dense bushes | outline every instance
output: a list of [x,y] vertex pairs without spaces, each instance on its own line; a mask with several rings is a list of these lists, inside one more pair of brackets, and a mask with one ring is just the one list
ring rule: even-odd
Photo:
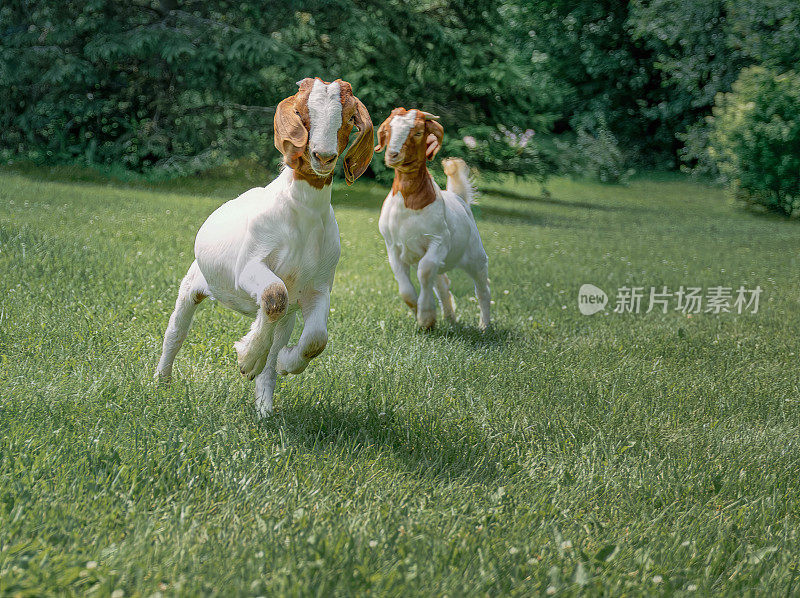
[[800,76],[794,70],[778,75],[762,67],[752,67],[742,71],[731,92],[718,96],[713,118],[710,118],[709,155],[729,183],[736,198],[751,204],[756,204],[790,215],[800,215]]
[[[280,99],[296,90],[295,81],[310,75],[349,80],[378,123],[395,106],[419,107],[441,115],[449,143],[466,135],[481,136],[501,154],[507,150],[500,126],[515,130],[548,129],[555,117],[550,108],[553,86],[546,71],[539,74],[500,33],[503,21],[494,1],[466,0],[434,4],[371,0],[291,1],[277,3],[188,0],[132,3],[107,0],[27,1],[13,0],[0,6],[0,158],[88,164],[146,172],[156,169],[180,172],[200,170],[239,156],[271,163],[279,159],[272,145],[272,109]],[[530,171],[525,159],[504,163],[504,168],[521,175]],[[474,155],[479,167],[494,169],[490,153]]]
[[[568,0],[413,0],[290,0],[266,3],[249,0],[141,0],[121,3],[110,0],[8,0],[0,4],[0,161],[23,159],[52,163],[79,163],[127,171],[180,173],[201,170],[240,157],[271,165],[279,159],[271,143],[273,106],[294,89],[294,82],[308,75],[349,80],[378,123],[396,106],[417,107],[439,114],[446,131],[444,153],[462,156],[485,172],[506,172],[543,178],[558,167],[556,156],[566,155],[568,168],[606,180],[623,179],[634,162],[645,167],[676,167],[679,154],[690,167],[713,172],[717,165],[709,159],[707,118],[718,93],[727,92],[743,68],[758,64],[782,73],[793,67],[800,51],[800,4],[795,0]],[[552,152],[553,136],[571,140],[567,153]],[[376,161],[373,174],[384,174]]]

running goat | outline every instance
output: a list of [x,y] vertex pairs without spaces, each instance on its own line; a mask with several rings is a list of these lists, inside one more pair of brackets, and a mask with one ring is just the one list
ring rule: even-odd
[[[285,169],[267,186],[252,189],[219,207],[204,223],[196,236],[194,261],[180,286],[177,301],[166,331],[156,377],[166,382],[170,379],[173,362],[185,338],[198,304],[209,295],[231,309],[255,317],[250,332],[235,344],[241,374],[255,382],[257,412],[263,416],[272,411],[277,374],[298,374],[326,347],[331,288],[340,253],[339,232],[331,204],[331,183],[337,159],[344,151],[354,127],[359,133],[344,158],[344,175],[349,185],[366,170],[373,155],[373,125],[365,105],[353,95],[350,84],[338,79],[329,84],[318,78],[307,78],[298,83],[299,91],[278,104],[274,120],[274,143],[284,157]],[[305,324],[297,345],[287,347],[299,308]]]
[[[444,129],[437,121],[438,117],[424,111],[396,107],[379,128],[377,152],[386,149],[385,164],[395,170],[394,184],[383,205],[379,222],[379,229],[385,241],[390,265],[398,283],[400,295],[416,316],[418,327],[431,329],[436,323],[436,294],[439,298],[445,318],[455,320],[455,308],[446,271],[461,267],[473,280],[480,308],[480,329],[489,327],[491,298],[488,280],[488,260],[470,206],[475,195],[466,163],[458,158],[446,159],[442,162],[447,179],[447,188],[443,192],[428,172],[426,162],[436,154],[430,151],[430,146],[441,147]],[[419,296],[409,276],[409,266],[416,266],[420,289]],[[435,136],[436,144],[428,142],[431,135]]]

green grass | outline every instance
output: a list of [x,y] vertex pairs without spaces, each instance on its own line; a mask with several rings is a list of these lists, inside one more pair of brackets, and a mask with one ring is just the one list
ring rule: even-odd
[[[520,184],[494,185],[478,206],[479,224],[490,260],[496,328],[483,336],[475,330],[477,311],[466,275],[451,276],[461,324],[419,334],[396,290],[376,225],[385,188],[365,184],[333,191],[342,237],[342,255],[333,292],[329,348],[303,375],[284,379],[276,395],[277,414],[262,424],[254,417],[252,385],[239,376],[232,344],[247,331],[248,320],[206,301],[177,360],[173,386],[160,390],[151,379],[179,281],[192,260],[193,236],[207,214],[236,191],[201,194],[212,182],[153,190],[89,183],[61,183],[5,172],[0,182],[0,595],[84,594],[165,595],[471,595],[592,594],[785,595],[799,592],[800,518],[799,266],[800,230],[794,222],[739,211],[725,201],[721,191],[672,176],[638,178],[628,188],[555,180],[552,199],[536,198],[535,187]],[[685,316],[678,313],[580,316],[577,289],[588,281],[612,294],[623,285],[762,286],[760,313]]]

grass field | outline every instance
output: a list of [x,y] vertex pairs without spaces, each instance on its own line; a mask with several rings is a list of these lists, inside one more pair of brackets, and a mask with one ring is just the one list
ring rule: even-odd
[[[252,385],[239,376],[232,344],[247,331],[248,320],[206,301],[177,360],[173,386],[160,390],[151,379],[179,280],[191,262],[194,233],[207,215],[238,189],[203,180],[151,190],[92,183],[61,183],[5,172],[0,182],[0,595],[279,595],[642,595],[788,595],[800,593],[800,408],[799,367],[800,230],[797,223],[743,212],[726,202],[721,191],[672,176],[649,176],[622,188],[556,179],[549,200],[526,184],[495,185],[481,197],[478,222],[490,260],[495,328],[484,336],[476,331],[478,312],[466,275],[452,275],[460,322],[421,334],[398,296],[376,225],[385,188],[366,184],[334,189],[334,205],[342,234],[342,255],[333,292],[329,348],[300,376],[283,379],[276,396],[277,415],[262,423],[254,417]],[[582,283],[594,283],[611,294],[624,285],[763,287],[758,314],[579,314],[576,295]]]

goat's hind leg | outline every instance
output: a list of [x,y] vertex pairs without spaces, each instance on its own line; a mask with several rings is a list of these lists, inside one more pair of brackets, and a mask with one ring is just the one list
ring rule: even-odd
[[491,295],[488,279],[488,259],[484,253],[476,263],[464,268],[473,280],[475,285],[475,290],[480,309],[480,314],[479,329],[486,330],[490,324],[490,317]]
[[174,310],[170,318],[164,337],[162,352],[155,374],[156,379],[163,383],[168,383],[171,378],[173,362],[185,339],[191,324],[195,312],[200,302],[210,294],[207,284],[195,260],[190,267],[186,275],[181,282]]

